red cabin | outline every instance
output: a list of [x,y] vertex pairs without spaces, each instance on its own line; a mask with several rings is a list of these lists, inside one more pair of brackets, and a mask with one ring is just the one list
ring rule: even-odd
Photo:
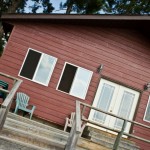
[[[149,97],[150,93],[149,89],[150,75],[150,20],[149,16],[133,16],[91,15],[47,15],[41,14],[37,15],[29,14],[11,14],[2,16],[3,26],[6,33],[11,32],[8,42],[0,59],[0,70],[5,73],[24,80],[19,90],[31,96],[30,102],[37,107],[33,115],[45,120],[59,125],[64,126],[65,122],[65,118],[75,111],[75,104],[76,100],[89,104],[103,110],[114,114],[149,126],[150,124],[150,101]],[[120,129],[122,125],[122,121],[98,112],[88,110],[85,114],[89,119],[113,128]],[[136,126],[132,126],[128,123],[124,131],[128,133],[131,132],[143,138],[150,140],[150,132],[141,128]],[[142,150],[150,150],[150,144],[135,140]]]

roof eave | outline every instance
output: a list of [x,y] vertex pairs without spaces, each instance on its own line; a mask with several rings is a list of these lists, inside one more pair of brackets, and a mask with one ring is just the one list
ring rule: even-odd
[[125,21],[133,20],[131,21],[135,20],[137,21],[139,20],[143,20],[150,21],[150,16],[146,15],[141,16],[137,15],[133,16],[117,15],[87,15],[71,14],[68,15],[64,14],[32,14],[28,13],[30,14],[3,14],[1,17],[2,20],[21,20],[25,19],[32,20],[37,20],[35,19],[40,20],[38,19],[43,20],[51,19],[60,20],[127,20]]

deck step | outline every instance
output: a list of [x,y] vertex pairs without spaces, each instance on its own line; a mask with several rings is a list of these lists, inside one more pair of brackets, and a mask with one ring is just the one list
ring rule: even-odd
[[36,146],[31,144],[19,141],[11,138],[5,137],[1,135],[0,136],[0,150],[47,150],[47,149]]
[[[24,117],[11,113],[9,113],[0,136],[0,150],[62,150],[64,149],[68,139],[69,133],[51,126],[38,122],[34,120],[30,120],[29,118]],[[90,140],[83,138],[79,138],[78,143],[76,150],[111,150],[112,148],[112,142],[110,138],[102,136],[100,138],[99,135],[95,133],[91,130],[92,135],[93,134],[91,139]],[[131,148],[133,149],[126,149],[125,147],[122,149],[118,149],[121,150],[139,150],[137,149]]]
[[55,148],[53,147],[57,147],[59,149],[64,149],[66,142],[66,141],[59,142],[61,141],[51,138],[47,138],[33,133],[18,129],[7,126],[5,126],[1,133],[1,136],[11,138],[9,139],[13,139],[23,142],[37,146],[41,148],[50,149]]
[[25,133],[30,133],[34,134],[38,136],[41,136],[47,138],[59,140],[61,142],[66,142],[67,139],[69,134],[65,132],[60,130],[58,133],[56,129],[56,132],[53,128],[53,130],[48,130],[44,128],[36,126],[37,125],[32,125],[31,123],[31,125],[20,121],[9,118],[8,117],[5,123],[4,127],[5,129],[5,126],[14,128],[15,129],[21,130],[27,132]]
[[[3,143],[0,148],[1,149],[5,150],[9,150],[7,145],[10,145],[10,150],[20,150],[18,149],[25,150],[36,150],[34,149],[41,150],[60,150],[64,149],[68,139],[69,133],[50,126],[33,120],[27,119],[29,118],[24,117],[11,113],[9,113],[0,136],[0,142]],[[92,142],[83,138],[80,138],[78,142],[78,146],[77,146],[76,150],[96,150],[94,149],[101,150],[109,150],[108,148],[104,148],[104,147],[98,144]]]
[[31,120],[25,117],[23,117],[19,115],[12,113],[8,113],[8,115],[7,119],[9,119],[9,118],[14,120],[17,121],[28,124],[28,125],[32,125],[37,127],[41,127],[40,128],[52,131],[59,133],[64,133],[62,134],[68,135],[68,133],[67,132],[63,132],[63,131],[54,127],[47,125],[43,123],[38,122],[34,120]]
[[[4,126],[4,127],[0,135],[0,142],[2,143],[0,149],[7,150],[8,150],[8,146],[6,145],[13,145],[9,147],[13,149],[11,150],[16,150],[17,148],[21,150],[27,150],[25,149],[32,150],[63,150],[66,144],[66,143],[69,133],[63,131],[58,129],[29,119],[12,113],[9,113],[5,123]],[[82,149],[80,150],[84,150],[86,149]]]
[[[96,143],[100,144],[108,148],[112,149],[116,138],[116,136],[112,134],[96,129],[91,127],[88,127],[89,132],[90,130],[91,141],[95,142]],[[124,138],[125,139],[122,139],[119,145],[119,149],[117,150],[140,150],[140,148],[139,147],[135,145],[135,143],[129,140]]]

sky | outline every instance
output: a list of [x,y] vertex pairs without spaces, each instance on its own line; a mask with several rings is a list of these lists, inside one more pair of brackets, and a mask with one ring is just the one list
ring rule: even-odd
[[[52,6],[56,9],[52,12],[55,13],[65,13],[65,11],[63,10],[60,11],[59,8],[60,3],[63,2],[63,3],[67,0],[50,0],[50,2],[54,5]],[[34,2],[32,2],[29,0],[28,0],[27,4],[28,4],[25,10],[26,13],[30,13],[31,11],[32,10],[27,7],[33,3]],[[41,11],[41,9],[39,9],[38,12],[39,14]]]
[[67,0],[51,0],[51,3],[54,5],[52,6],[56,9],[52,12],[55,13],[64,13],[64,11],[57,11],[59,10],[59,6],[61,2],[63,3]]
[[64,4],[65,0],[51,0],[52,5],[53,3],[53,8],[54,6],[57,11],[59,9],[59,5],[62,1]]

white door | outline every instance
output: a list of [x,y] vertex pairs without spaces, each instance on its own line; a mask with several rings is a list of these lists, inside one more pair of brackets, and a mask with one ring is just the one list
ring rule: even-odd
[[[100,83],[97,90],[93,104],[93,106],[98,108],[104,111],[106,111],[114,114],[127,119],[132,120],[133,118],[137,103],[139,96],[139,92],[136,91],[125,87],[115,83],[108,81],[104,79],[101,79]],[[116,129],[121,129],[122,127],[123,121],[119,119],[116,119],[116,118],[94,110],[91,110],[89,117],[89,119],[102,124],[109,127]],[[125,132],[128,133],[130,129],[130,123],[128,123],[125,129]]]

